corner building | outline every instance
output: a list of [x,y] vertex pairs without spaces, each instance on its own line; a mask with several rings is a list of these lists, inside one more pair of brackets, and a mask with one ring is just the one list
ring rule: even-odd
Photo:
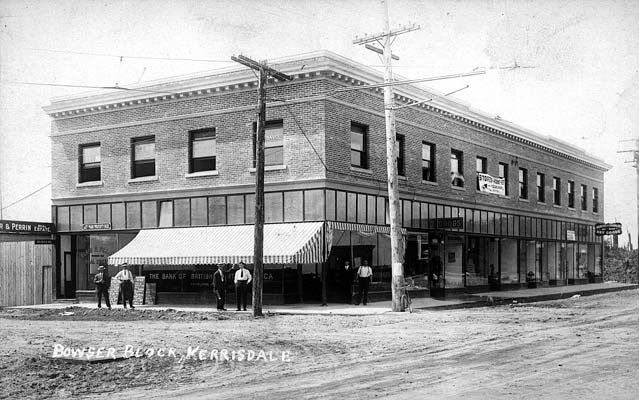
[[[252,71],[239,67],[141,84],[127,91],[93,93],[54,99],[45,109],[52,119],[53,219],[58,230],[55,250],[58,297],[93,296],[92,276],[100,264],[134,263],[133,271],[156,285],[158,302],[212,303],[211,280],[217,264],[224,264],[231,283],[236,262],[252,263],[255,176],[254,141],[257,118],[257,81]],[[594,234],[594,223],[603,222],[603,175],[611,166],[575,147],[484,114],[416,85],[396,85],[397,152],[405,255],[405,275],[415,277],[432,297],[475,291],[601,282],[602,240]],[[389,298],[391,279],[383,89],[363,86],[384,81],[380,73],[331,52],[318,52],[278,60],[271,65],[295,78],[291,81],[268,80],[267,89],[264,303],[319,302],[324,289],[329,302],[342,301],[342,264],[348,259],[357,267],[366,258],[373,268],[372,298]],[[419,106],[399,107],[432,98]]]

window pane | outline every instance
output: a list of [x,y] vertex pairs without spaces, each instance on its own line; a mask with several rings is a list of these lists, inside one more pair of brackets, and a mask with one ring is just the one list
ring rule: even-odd
[[308,190],[304,192],[304,214],[305,212],[304,221],[313,221],[322,220],[323,218],[324,203],[323,190]]
[[146,201],[142,203],[142,228],[153,228],[157,227],[157,201]]
[[335,195],[336,195],[335,191],[331,190],[326,190],[326,219],[329,220],[336,220],[336,204]]
[[226,224],[226,204],[225,197],[221,196],[217,197],[209,197],[208,205],[209,215],[209,223],[212,225],[222,225]]
[[68,231],[69,229],[69,207],[57,207],[57,216],[56,227],[58,231]]
[[279,165],[283,165],[283,147],[276,147],[272,148],[265,148],[265,166]]
[[173,227],[173,201],[164,201],[160,203],[160,216],[159,227]]
[[367,209],[366,202],[366,195],[362,194],[357,194],[357,222],[360,223],[366,223],[366,213]]
[[126,204],[126,222],[127,228],[137,229],[141,227],[141,207],[139,202],[131,202]]
[[203,226],[207,225],[207,199],[200,197],[191,199],[191,226]]
[[303,221],[303,206],[302,191],[294,191],[292,192],[284,192],[284,217],[285,221],[289,222],[294,221]]
[[346,221],[346,194],[345,192],[337,191],[336,194],[336,220],[339,221]]
[[354,193],[350,193],[350,191],[347,195],[347,204],[348,208],[347,221],[350,222],[356,222],[356,216],[357,218],[356,211],[357,207],[356,198],[356,194]]
[[367,198],[367,221],[365,221],[369,224],[375,224],[376,222],[376,197],[372,195],[368,195]]
[[255,195],[253,194],[244,195],[245,199],[244,205],[245,209],[245,222],[243,223],[250,224],[254,224],[255,218]]
[[364,150],[364,136],[362,133],[356,132],[351,131],[351,149],[355,150],[360,151],[360,152]]
[[174,202],[174,226],[179,227],[184,227],[190,225],[190,208],[189,199],[175,199]]
[[282,192],[276,192],[274,193],[265,193],[265,222],[283,222],[283,199]]
[[84,220],[83,224],[95,223],[97,218],[96,211],[97,213],[96,205],[85,205],[84,207],[83,205]]
[[150,160],[155,158],[155,142],[142,142],[140,143],[135,143],[134,148],[135,157],[134,159],[135,161],[144,160]]
[[377,197],[376,200],[377,205],[376,208],[376,221],[377,225],[384,225],[385,223],[385,199],[382,197]]
[[227,199],[228,224],[244,224],[244,195],[236,195],[234,196],[228,196]]
[[113,203],[112,206],[112,220],[113,218],[112,225],[113,229],[125,229],[125,207],[124,203]]
[[82,160],[83,164],[96,163],[100,163],[101,159],[100,146],[98,145],[96,146],[88,146],[82,148]]
[[111,223],[111,208],[110,204],[100,204],[98,205],[98,209],[97,222],[100,223]]
[[210,138],[205,140],[197,140],[193,142],[192,146],[193,156],[194,158],[209,157],[216,155],[216,138]]

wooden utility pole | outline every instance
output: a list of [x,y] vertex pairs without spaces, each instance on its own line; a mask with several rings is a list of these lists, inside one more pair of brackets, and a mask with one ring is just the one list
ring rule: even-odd
[[264,158],[266,111],[266,90],[265,86],[269,75],[281,81],[289,80],[293,78],[269,67],[264,62],[260,63],[241,55],[237,57],[231,57],[232,60],[258,71],[258,92],[259,96],[258,101],[258,121],[255,140],[256,154],[256,166],[255,213],[254,238],[254,265],[252,293],[253,316],[262,316],[263,273],[264,275],[263,260],[263,241],[264,219],[264,170],[265,162]]
[[[392,281],[392,311],[399,312],[405,311],[401,300],[401,288],[404,284],[403,258],[404,254],[400,216],[400,203],[398,182],[396,136],[394,105],[392,59],[398,59],[391,51],[392,37],[418,29],[420,28],[414,25],[390,31],[389,11],[388,0],[382,0],[384,8],[384,33],[354,40],[353,44],[365,44],[367,49],[383,54],[385,67],[384,80],[384,101],[386,134],[387,173],[388,185],[389,207],[391,243]],[[371,42],[376,42],[382,46],[383,50],[370,45]]]
[[[634,146],[632,150],[622,150],[617,153],[633,153],[633,159],[625,162],[628,163],[634,163],[633,167],[636,169],[637,175],[636,199],[637,215],[637,239],[638,243],[637,248],[638,248],[637,253],[638,254],[637,261],[637,279],[639,283],[639,139],[631,139],[629,140],[621,140],[621,142],[634,142]],[[632,247],[631,239],[629,236],[629,247]]]

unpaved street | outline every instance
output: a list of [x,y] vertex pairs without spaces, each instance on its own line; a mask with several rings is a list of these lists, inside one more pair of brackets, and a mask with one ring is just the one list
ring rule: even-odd
[[[519,399],[634,399],[639,391],[639,291],[632,290],[593,296],[532,304],[368,316],[270,316],[258,319],[232,313],[220,316],[214,313],[100,311],[73,309],[74,315],[62,316],[59,311],[6,310],[0,311],[0,398],[84,397],[157,398],[348,398]],[[174,349],[175,354],[134,358],[107,363],[79,364],[50,359],[56,343],[66,347],[114,347],[121,353],[127,345],[135,349]],[[222,350],[236,351],[236,360],[221,358]],[[265,356],[248,361],[249,350]],[[199,346],[202,353],[188,352]]]

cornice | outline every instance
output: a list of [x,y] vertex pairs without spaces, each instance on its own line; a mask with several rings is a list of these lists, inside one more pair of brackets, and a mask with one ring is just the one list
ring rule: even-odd
[[[97,113],[102,113],[163,102],[171,102],[200,97],[207,97],[240,89],[257,88],[257,81],[252,71],[242,66],[169,78],[127,86],[128,90],[113,92],[99,91],[51,99],[51,104],[42,108],[54,119],[59,120]],[[394,90],[395,101],[403,105],[428,99],[432,101],[414,106],[413,109],[417,109],[524,144],[602,171],[610,169],[610,165],[578,148],[548,136],[543,136],[507,121],[494,118],[430,89],[428,90],[413,84],[397,86]],[[270,65],[292,77],[292,81],[282,82],[270,77],[269,84],[279,86],[292,85],[304,80],[322,78],[334,79],[344,86],[361,86],[384,81],[382,73],[327,50],[274,60]],[[378,94],[383,94],[383,88],[363,89]],[[404,79],[396,75],[396,80]]]

